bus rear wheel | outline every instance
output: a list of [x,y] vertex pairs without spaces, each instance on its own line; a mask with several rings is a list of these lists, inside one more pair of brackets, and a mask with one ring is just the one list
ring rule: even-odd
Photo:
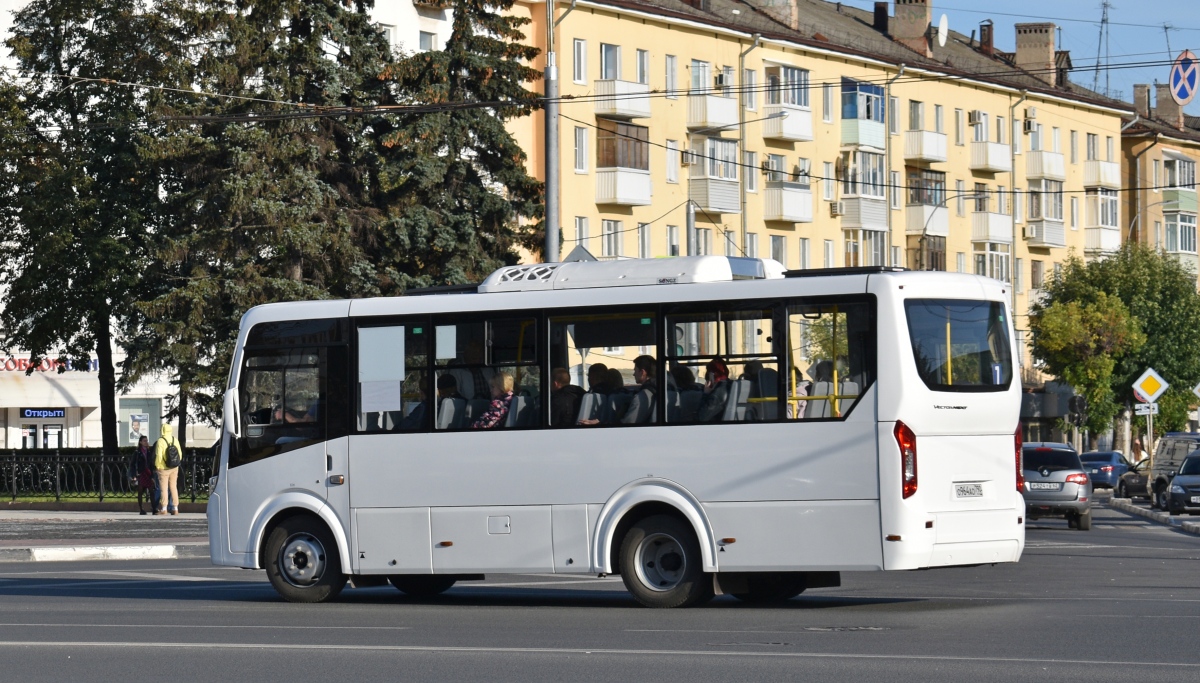
[[342,571],[336,543],[326,525],[319,519],[310,515],[299,515],[282,521],[269,535],[266,545],[266,570],[272,586],[287,602],[314,603],[330,600],[339,595],[346,583],[347,577]]
[[700,547],[694,531],[686,522],[670,515],[655,515],[639,521],[630,528],[622,541],[619,562],[623,581],[627,589],[638,602],[647,607],[662,608],[685,607],[703,603],[713,597],[712,580],[703,573]]
[[806,587],[806,576],[802,573],[772,572],[766,573],[754,573],[746,575],[747,588],[745,592],[733,593],[734,597],[749,604],[770,604],[784,602],[802,593]]
[[456,584],[456,579],[452,577],[433,575],[392,575],[387,578],[393,586],[402,592],[414,598],[431,598],[444,592]]

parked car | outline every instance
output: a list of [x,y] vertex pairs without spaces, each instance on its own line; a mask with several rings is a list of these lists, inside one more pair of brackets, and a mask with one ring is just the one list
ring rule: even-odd
[[1173,478],[1168,489],[1167,508],[1170,514],[1175,515],[1183,513],[1194,514],[1200,514],[1200,454],[1193,454],[1186,458]]
[[1178,471],[1185,458],[1200,449],[1200,433],[1168,433],[1159,441],[1152,460],[1153,465],[1148,486],[1152,507],[1164,510],[1168,509],[1169,488],[1171,480]]
[[1129,470],[1121,476],[1114,494],[1116,498],[1151,497],[1147,487],[1150,480],[1150,460],[1144,460],[1130,466]]
[[1064,443],[1033,442],[1023,445],[1022,456],[1025,484],[1023,493],[1026,504],[1026,517],[1031,520],[1046,517],[1061,517],[1066,519],[1070,528],[1084,530],[1091,529],[1091,512],[1092,482],[1076,451],[1069,445]]
[[1095,451],[1083,453],[1079,458],[1089,473],[1093,483],[1093,488],[1106,488],[1111,489],[1115,488],[1122,474],[1126,472],[1131,465],[1119,451]]

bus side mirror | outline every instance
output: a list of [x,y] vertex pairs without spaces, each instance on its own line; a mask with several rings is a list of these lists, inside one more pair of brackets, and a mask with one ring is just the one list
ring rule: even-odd
[[237,392],[236,388],[231,388],[226,391],[224,398],[224,430],[234,438],[240,438],[240,416],[238,412],[238,407]]

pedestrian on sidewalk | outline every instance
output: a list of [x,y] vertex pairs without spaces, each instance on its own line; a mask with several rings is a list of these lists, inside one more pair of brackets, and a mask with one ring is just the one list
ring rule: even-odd
[[158,498],[154,465],[154,456],[149,445],[148,439],[144,434],[139,440],[131,465],[131,478],[137,490],[137,498],[140,515],[146,515],[147,511],[143,507],[143,494],[145,494],[146,502],[153,513],[157,508]]
[[178,441],[174,436],[172,428],[169,424],[163,424],[160,437],[156,442],[154,460],[159,494],[156,515],[178,514],[179,499],[177,486],[179,469],[182,457],[182,449]]

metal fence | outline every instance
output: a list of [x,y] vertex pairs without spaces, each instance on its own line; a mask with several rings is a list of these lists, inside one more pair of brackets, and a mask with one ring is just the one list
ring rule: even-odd
[[[35,498],[55,501],[85,499],[120,499],[136,497],[136,484],[131,481],[133,452],[105,455],[98,449],[80,449],[32,450],[0,451],[0,496],[9,496],[14,501],[20,498]],[[212,474],[211,450],[207,449],[186,449],[180,466],[178,489],[181,501],[207,500],[209,480]]]

